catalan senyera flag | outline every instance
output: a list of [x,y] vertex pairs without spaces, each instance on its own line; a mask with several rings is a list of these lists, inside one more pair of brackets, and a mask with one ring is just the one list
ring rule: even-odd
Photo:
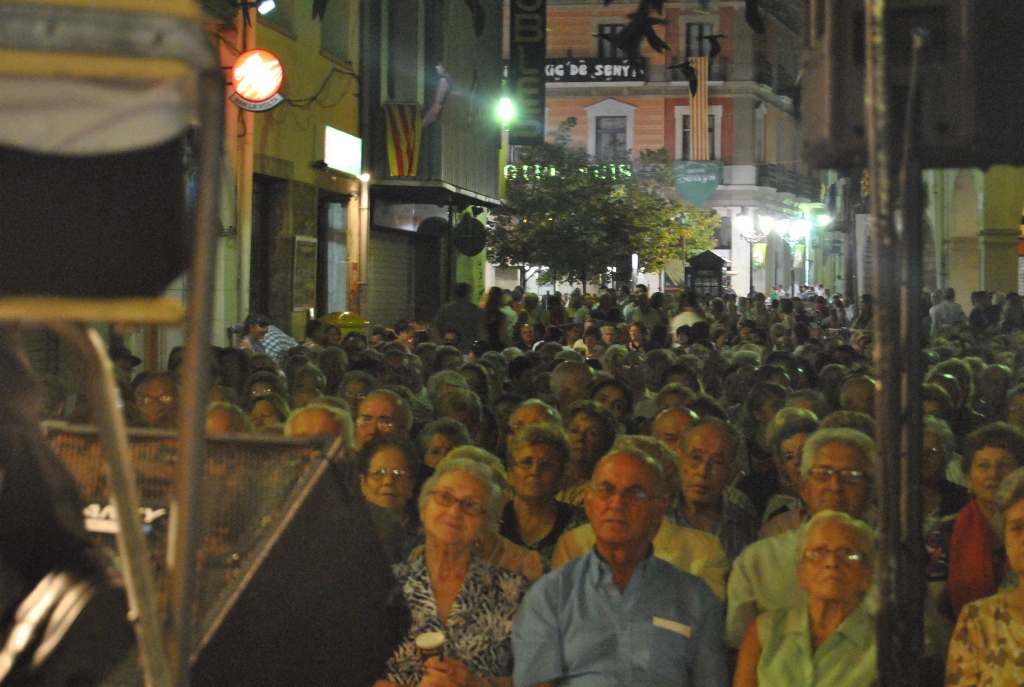
[[420,104],[386,103],[383,105],[387,135],[387,145],[390,167],[391,177],[413,176],[417,175],[421,136],[421,121]]
[[690,57],[689,61],[696,71],[698,79],[698,86],[697,93],[691,97],[691,160],[698,161],[706,161],[710,159],[710,152],[708,145],[708,57]]

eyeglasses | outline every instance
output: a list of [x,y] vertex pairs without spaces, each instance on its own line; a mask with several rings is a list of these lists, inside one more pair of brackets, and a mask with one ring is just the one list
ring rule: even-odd
[[410,475],[409,471],[398,469],[390,469],[382,468],[377,470],[369,472],[367,476],[372,479],[378,480],[382,480],[389,476],[393,477],[397,481]]
[[860,485],[867,481],[868,477],[864,471],[853,469],[844,469],[836,470],[828,466],[814,466],[809,471],[809,475],[819,482],[830,482],[834,476],[838,476],[841,482],[850,485]]
[[803,556],[803,560],[808,562],[821,563],[825,562],[830,556],[834,557],[837,563],[851,565],[859,563],[864,560],[864,553],[843,547],[836,549],[830,549],[826,547],[815,547],[804,551]]
[[432,490],[429,493],[435,503],[440,506],[449,508],[458,504],[462,513],[468,516],[477,517],[483,515],[486,511],[484,505],[477,501],[470,499],[461,499],[457,497],[449,491],[443,490]]
[[535,466],[538,472],[551,471],[557,469],[558,464],[553,461],[542,459],[527,458],[523,460],[514,462],[512,467],[522,469],[526,471],[531,471]]
[[633,485],[621,490],[608,482],[604,482],[595,486],[591,487],[591,492],[594,497],[602,501],[611,501],[616,495],[620,495],[624,501],[637,504],[645,504],[651,501],[654,496],[646,491],[642,485]]
[[377,418],[367,415],[359,415],[356,421],[358,426],[366,427],[375,423],[378,429],[383,432],[387,432],[395,427],[395,422],[390,416],[384,416]]
[[146,406],[153,406],[158,404],[163,405],[170,405],[174,399],[172,395],[154,396],[146,395],[140,398],[141,405]]

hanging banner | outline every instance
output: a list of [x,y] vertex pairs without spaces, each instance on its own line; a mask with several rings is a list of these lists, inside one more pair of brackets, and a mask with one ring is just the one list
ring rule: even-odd
[[722,161],[692,161],[676,160],[672,165],[677,190],[693,207],[699,207],[704,204],[721,182],[723,170]]
[[510,0],[510,54],[507,85],[507,90],[516,104],[516,117],[509,125],[509,145],[535,145],[544,143],[545,120],[546,4],[546,0]]
[[417,176],[421,134],[420,106],[416,104],[386,103],[383,105],[385,116],[385,123],[387,134],[387,147],[390,166],[390,177]]

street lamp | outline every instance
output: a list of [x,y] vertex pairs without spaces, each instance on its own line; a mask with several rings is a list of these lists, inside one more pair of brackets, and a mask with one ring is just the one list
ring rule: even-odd
[[749,259],[749,280],[748,295],[754,293],[753,280],[753,245],[764,240],[765,236],[759,229],[755,229],[753,219],[745,212],[733,219],[733,224],[739,232],[742,239],[750,244]]
[[791,279],[790,286],[791,295],[795,295],[792,291],[794,290],[795,282],[795,266],[792,264],[795,257],[795,246],[805,242],[810,230],[810,222],[805,219],[783,219],[776,222],[775,227],[775,233],[787,242],[789,247],[790,275]]
[[506,126],[515,119],[515,107],[511,97],[501,97],[498,104],[497,111],[498,119]]

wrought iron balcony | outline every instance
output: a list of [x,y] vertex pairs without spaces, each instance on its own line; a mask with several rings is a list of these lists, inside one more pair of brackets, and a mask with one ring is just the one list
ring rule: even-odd
[[776,164],[762,163],[757,165],[756,185],[773,188],[780,192],[793,194],[796,198],[808,201],[816,201],[820,196],[820,183],[815,179],[805,176]]

